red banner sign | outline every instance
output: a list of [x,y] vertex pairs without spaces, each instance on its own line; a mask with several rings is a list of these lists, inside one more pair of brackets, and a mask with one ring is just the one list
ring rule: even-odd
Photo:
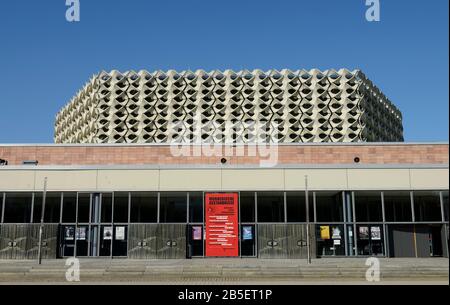
[[206,244],[206,257],[235,257],[239,256],[239,250],[238,246],[239,242],[238,235],[238,193],[207,193],[205,199]]

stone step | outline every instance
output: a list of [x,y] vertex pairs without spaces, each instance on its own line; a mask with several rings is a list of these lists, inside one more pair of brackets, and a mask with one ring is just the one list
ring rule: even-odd
[[[214,273],[223,272],[238,272],[242,273],[249,272],[263,272],[268,273],[273,272],[280,273],[284,272],[289,273],[299,273],[306,272],[310,273],[319,272],[366,272],[368,268],[329,268],[325,267],[317,268],[263,268],[259,267],[249,268],[232,268],[228,267],[218,268],[210,268],[200,267],[196,268],[190,267],[136,267],[132,268],[128,267],[108,267],[104,268],[100,266],[95,268],[88,268],[81,266],[81,271],[95,271],[99,270],[116,273],[127,272],[149,272],[153,273],[176,272],[210,272]],[[12,266],[10,267],[4,267],[0,268],[0,273],[29,272],[57,272],[66,271],[68,267],[53,266],[23,267]],[[439,268],[382,268],[380,272],[393,273],[397,272],[408,273],[449,273],[449,269]]]

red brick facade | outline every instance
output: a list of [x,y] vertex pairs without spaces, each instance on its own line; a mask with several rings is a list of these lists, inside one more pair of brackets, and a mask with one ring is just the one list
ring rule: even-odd
[[[172,155],[170,146],[135,145],[126,146],[100,145],[87,146],[83,145],[77,146],[52,145],[34,146],[0,146],[0,158],[8,161],[9,165],[19,165],[26,160],[38,160],[40,165],[178,165],[209,165],[220,164],[221,156],[200,156],[176,157]],[[449,144],[418,144],[342,145],[332,145],[282,145],[278,147],[278,164],[353,164],[356,157],[360,158],[360,164],[449,164]],[[226,157],[229,165],[255,165],[260,164],[260,160],[267,160],[267,157],[260,157],[257,152],[256,156],[232,156]]]

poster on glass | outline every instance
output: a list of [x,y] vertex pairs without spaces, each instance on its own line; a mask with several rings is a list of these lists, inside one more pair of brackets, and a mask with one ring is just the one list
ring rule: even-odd
[[104,227],[103,232],[103,240],[112,240],[112,234],[113,230],[112,227]]
[[242,227],[243,231],[243,240],[252,240],[253,238],[252,226],[244,226]]
[[116,226],[116,231],[115,240],[117,240],[121,241],[125,240],[125,227],[121,226],[117,227]]
[[368,240],[369,238],[369,227],[365,226],[361,226],[360,228],[359,226],[359,238],[362,240]]
[[200,226],[193,226],[192,229],[192,236],[193,240],[202,240],[202,227]]
[[372,227],[371,228],[371,239],[374,240],[381,240],[381,230],[379,226],[374,226]]
[[320,233],[321,239],[325,240],[329,240],[330,238],[330,227],[328,226],[320,226]]
[[341,230],[337,227],[333,227],[332,232],[332,239],[341,239]]
[[86,240],[86,228],[84,227],[80,227],[76,229],[76,233],[75,234],[76,240],[78,240],[82,241]]
[[65,236],[65,240],[74,240],[74,234],[75,228],[73,227],[65,227],[65,231],[64,236]]

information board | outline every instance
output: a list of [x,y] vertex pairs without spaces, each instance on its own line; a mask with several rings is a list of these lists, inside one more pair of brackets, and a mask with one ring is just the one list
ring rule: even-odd
[[207,193],[205,196],[205,213],[206,235],[206,257],[235,257],[239,256],[239,250],[238,246],[239,242],[238,233],[238,193]]

